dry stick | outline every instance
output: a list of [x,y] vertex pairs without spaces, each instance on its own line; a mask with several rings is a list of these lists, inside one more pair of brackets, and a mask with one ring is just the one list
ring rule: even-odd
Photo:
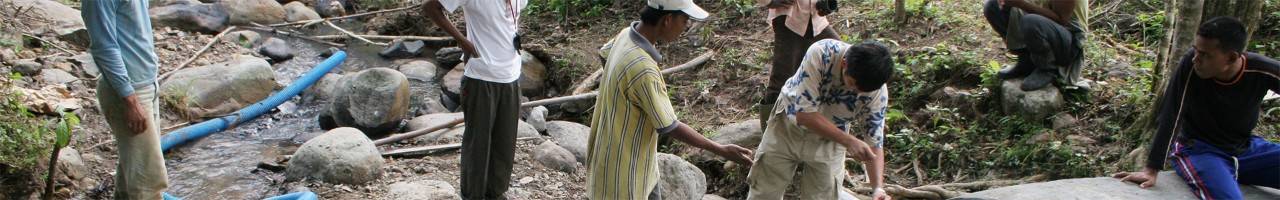
[[[358,35],[358,36],[369,39],[393,40],[397,39],[414,40],[421,40],[427,42],[450,43],[456,42],[452,37],[419,36],[397,36],[375,35]],[[313,36],[314,38],[319,39],[333,39],[346,38],[349,36],[339,35],[324,35],[320,36]]]
[[[383,145],[407,139],[412,138],[443,129],[453,127],[458,124],[463,123],[463,119],[456,119],[456,120],[427,128],[390,136],[374,141],[375,145]],[[590,93],[552,98],[535,101],[526,102],[521,104],[521,108],[530,107],[574,101],[592,99],[599,95],[594,91]],[[664,75],[689,69],[706,62],[715,55],[715,51],[709,51],[690,61],[678,66],[665,69],[660,72]]]
[[597,70],[590,75],[585,79],[578,84],[572,92],[572,94],[580,94],[584,93],[589,92],[594,89],[594,88],[598,83],[599,76],[601,76],[603,72],[603,68]]
[[347,45],[335,43],[314,38],[307,36],[303,34],[292,31],[276,29],[277,28],[271,28],[259,26],[257,27],[240,27],[247,29],[270,32],[274,34],[283,35],[291,37],[299,38],[310,41],[331,46],[336,47],[344,47]]
[[409,6],[399,8],[383,10],[355,14],[343,16],[309,20],[305,20],[293,22],[274,24],[268,26],[272,27],[287,26],[294,25],[316,23],[322,21],[326,21],[357,17],[362,16],[382,13],[391,12],[401,11],[410,9],[418,7],[424,3],[420,3]]
[[59,45],[43,39],[34,35],[28,34],[23,34],[24,36],[33,38],[45,44],[52,46],[61,51],[71,55],[75,55],[75,52],[69,50]]
[[[660,74],[666,75],[674,72],[683,70],[701,65],[712,58],[716,52],[714,50],[705,53],[683,64],[662,70]],[[572,94],[577,94],[581,95],[591,91],[594,86],[598,85],[599,79],[603,72],[603,69],[599,69],[578,84]]]
[[373,142],[376,145],[382,145],[391,143],[406,139],[415,137],[436,131],[442,129],[453,127],[456,125],[463,123],[463,119],[460,118],[455,120],[442,124],[422,129],[399,134],[392,135],[385,138],[379,139]]
[[[381,153],[382,156],[387,157],[407,157],[422,156],[454,150],[458,149],[463,145],[460,143],[451,143],[453,144],[432,145],[428,146],[412,147],[392,150]],[[521,138],[517,138],[517,141],[521,141],[535,139],[540,137],[523,137]]]
[[180,70],[184,68],[200,56],[209,49],[220,40],[223,35],[238,27],[234,26],[230,26],[225,28],[211,39],[208,43],[182,63],[177,66],[174,70],[167,72],[158,77],[158,80],[163,80],[173,73]]
[[330,27],[335,29],[347,35],[355,38],[367,43],[382,46],[387,46],[387,44],[386,43],[374,42],[359,35],[353,33],[334,24],[329,21],[325,21],[322,23],[324,23]]

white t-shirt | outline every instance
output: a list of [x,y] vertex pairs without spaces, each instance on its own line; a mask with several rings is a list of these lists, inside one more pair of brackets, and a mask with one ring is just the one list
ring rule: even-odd
[[455,12],[459,7],[463,8],[463,12],[466,24],[466,30],[467,38],[473,43],[480,55],[480,58],[467,60],[464,76],[485,81],[501,83],[510,83],[515,81],[519,78],[521,71],[521,61],[518,53],[512,44],[518,29],[518,17],[521,10],[527,6],[527,0],[438,0],[448,12]]

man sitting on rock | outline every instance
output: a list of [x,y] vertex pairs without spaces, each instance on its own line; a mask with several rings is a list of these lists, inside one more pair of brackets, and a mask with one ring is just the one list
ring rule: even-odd
[[799,179],[800,199],[838,199],[840,184],[844,179],[844,162],[847,155],[863,162],[874,191],[872,195],[876,200],[890,199],[883,189],[884,152],[882,148],[885,113],[888,103],[888,88],[886,84],[893,72],[893,63],[891,53],[884,45],[874,42],[851,45],[838,40],[826,39],[814,43],[808,50],[797,71],[782,88],[764,134],[748,176],[750,188],[748,199],[781,199],[799,168],[804,170]]
[[115,199],[162,199],[162,193],[168,186],[166,170],[161,148],[160,135],[157,121],[159,116],[156,75],[158,61],[154,51],[154,38],[148,11],[148,1],[83,1],[81,14],[91,39],[90,52],[102,75],[96,90],[100,108],[114,136],[119,155],[115,175]]
[[1070,89],[1077,88],[1088,89],[1088,85],[1081,79],[1081,70],[1084,53],[1081,45],[1084,40],[1088,0],[988,0],[985,5],[984,13],[985,17],[994,30],[1003,38],[1009,51],[1018,56],[1016,65],[998,71],[998,77],[1002,79],[1013,79],[1025,77],[1020,88],[1026,91],[1038,90],[1056,81]]
[[1155,186],[1158,171],[1163,168],[1167,152],[1172,149],[1173,153],[1167,154],[1177,174],[1185,179],[1195,196],[1204,199],[1243,199],[1239,184],[1280,188],[1280,145],[1251,134],[1258,122],[1262,101],[1268,90],[1280,93],[1280,62],[1258,54],[1245,51],[1247,35],[1244,26],[1239,20],[1229,17],[1218,17],[1206,21],[1199,29],[1193,44],[1193,49],[1183,57],[1158,104],[1157,132],[1152,142],[1144,171],[1114,174],[1123,181],[1138,182],[1143,189]]
[[632,23],[601,48],[600,53],[606,60],[591,122],[591,131],[588,142],[587,166],[589,170],[587,188],[590,199],[660,199],[657,184],[659,180],[657,149],[659,135],[664,134],[694,147],[704,149],[739,163],[750,165],[750,150],[731,144],[722,145],[707,139],[688,126],[678,121],[671,103],[657,61],[663,58],[654,45],[674,41],[686,30],[689,18],[705,19],[709,14],[689,0],[648,0],[647,5],[640,13],[641,21]]

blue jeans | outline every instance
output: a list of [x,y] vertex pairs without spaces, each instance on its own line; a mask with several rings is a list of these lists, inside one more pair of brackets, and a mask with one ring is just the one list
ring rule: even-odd
[[1238,184],[1253,185],[1275,188],[1280,188],[1280,144],[1272,143],[1254,135],[1251,139],[1249,148],[1242,154],[1233,156],[1207,143],[1194,140],[1185,146],[1181,143],[1175,143],[1175,150],[1170,156],[1174,169],[1188,184],[1192,188],[1193,194],[1201,199],[1244,199]]

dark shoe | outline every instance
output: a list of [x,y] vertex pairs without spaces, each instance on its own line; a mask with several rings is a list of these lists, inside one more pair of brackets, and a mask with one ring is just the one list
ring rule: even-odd
[[1024,91],[1031,91],[1038,90],[1045,87],[1052,83],[1055,77],[1050,72],[1043,70],[1034,70],[1034,72],[1027,76],[1023,81],[1021,88]]
[[[997,73],[997,77],[1003,80],[1019,78],[1025,77],[1029,75],[1036,70],[1034,67],[1025,61],[1018,61],[1018,63],[1013,66],[1002,69]],[[1021,57],[1018,59],[1022,59]]]

